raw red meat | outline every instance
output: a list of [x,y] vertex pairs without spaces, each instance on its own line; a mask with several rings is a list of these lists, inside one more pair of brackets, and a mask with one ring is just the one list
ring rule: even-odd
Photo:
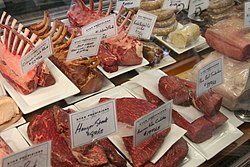
[[0,137],[0,163],[2,159],[3,158],[7,156],[13,152],[9,145],[5,142],[1,136]]
[[[111,166],[117,164],[123,167],[126,161],[117,154],[114,148],[110,149],[112,145],[104,144],[107,142],[101,142],[97,141],[93,143],[87,144],[72,150],[70,147],[70,141],[69,120],[68,113],[73,112],[72,110],[64,110],[56,106],[43,112],[42,115],[38,115],[33,118],[28,127],[28,131],[27,132],[30,139],[34,144],[43,142],[48,140],[52,140],[52,166],[55,167],[61,166],[63,167],[70,166],[74,167],[74,166],[78,167],[97,166],[104,166],[110,164]],[[104,140],[109,140],[107,139],[101,139]]]
[[175,167],[179,166],[188,153],[188,146],[186,141],[182,138],[181,138],[173,145],[171,147],[161,158],[158,162],[154,164],[150,162],[149,162],[143,166],[146,167]]
[[160,99],[160,98],[156,96],[148,90],[145,88],[143,88],[143,92],[147,100],[151,103],[157,106],[159,106],[165,103]]
[[221,53],[225,56],[231,57],[231,58],[242,61],[248,59],[250,56],[250,38],[249,36],[250,32],[249,30],[244,28],[244,20],[241,18],[232,17],[234,18],[227,19],[220,21],[210,28],[207,29],[205,33],[206,42],[207,42],[209,46],[210,46],[217,51]]
[[103,68],[106,72],[110,72],[111,73],[117,71],[118,69],[117,57],[110,52],[105,46],[101,45],[99,49],[98,58],[100,59],[100,63]]
[[11,17],[9,14],[6,18],[5,23],[2,22],[7,12],[3,12],[0,23],[0,27],[4,32],[3,36],[3,40],[1,40],[0,45],[0,71],[3,77],[19,92],[23,94],[29,94],[35,90],[39,86],[49,86],[55,84],[55,79],[48,70],[46,65],[42,63],[25,74],[22,73],[20,66],[20,61],[21,57],[26,55],[33,47],[41,41],[35,42],[37,40],[37,36],[33,33],[28,39],[29,29],[25,29],[22,33],[23,24],[19,24],[18,29],[13,28],[18,20],[14,19],[13,20],[10,26],[9,21]]
[[[131,156],[133,163],[133,165],[137,167],[142,165],[151,159],[151,158],[156,152],[160,147],[170,130],[170,128],[168,128],[158,133],[147,140],[138,145],[137,147],[133,148],[133,137],[131,136],[127,137],[123,137],[123,140],[126,147]],[[157,108],[158,107],[142,99],[132,98],[117,98],[116,100],[117,118],[119,122],[122,122],[133,126],[135,121],[136,120],[146,114]],[[108,98],[101,98],[99,102],[102,102],[110,99]]]
[[215,127],[216,128],[217,128],[225,123],[228,119],[223,113],[219,112],[218,112],[213,116],[211,117],[205,116],[206,119],[212,123]]

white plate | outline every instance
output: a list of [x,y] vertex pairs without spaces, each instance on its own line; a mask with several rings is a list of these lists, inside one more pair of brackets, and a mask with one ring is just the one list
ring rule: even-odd
[[5,131],[12,128],[19,126],[27,122],[26,121],[22,116],[18,121],[14,123],[2,131]]
[[136,69],[137,72],[140,73],[146,71],[144,70],[155,69],[159,69],[164,67],[175,63],[176,61],[175,59],[168,55],[169,56],[164,56],[162,60],[161,59],[160,63],[154,65],[153,67],[149,66],[144,66]]
[[133,97],[130,93],[120,86],[115,86],[117,87],[108,90],[99,94],[93,96],[83,100],[79,102],[74,104],[75,107],[80,110],[81,109],[86,108],[90,106],[98,104],[99,99],[104,97],[113,98],[129,97]]
[[229,110],[226,108],[222,106],[221,105],[220,112],[221,112],[226,116],[228,117],[228,120],[233,126],[238,127],[242,124],[245,123],[239,119],[235,116],[234,112]]
[[[207,47],[207,45],[205,45],[206,41],[205,38],[200,35],[196,41],[192,44],[182,49],[178,48],[177,48],[172,44],[171,43],[164,40],[163,41],[163,36],[155,36],[156,40],[157,39],[171,49],[175,52],[179,54],[181,54],[193,48],[200,46],[201,48],[202,49],[198,48],[197,51],[200,50],[198,51],[204,50],[203,47],[204,44],[204,47]],[[182,25],[179,23],[178,22],[177,30],[181,28],[184,25]]]
[[11,128],[13,129],[9,129],[0,133],[0,135],[11,148],[14,152],[18,152],[28,148],[29,147],[28,143],[27,143],[19,132],[16,128]]
[[243,132],[242,132],[227,121],[226,123],[218,128],[213,132],[213,137],[199,144],[194,143],[190,141],[187,137],[184,137],[187,142],[192,146],[202,155],[208,160],[210,159],[226,147],[232,143],[243,135]]
[[63,99],[67,97],[71,96],[80,92],[80,90],[62,73],[50,60],[46,59],[45,61],[56,81],[57,82],[53,85],[48,87],[38,87],[35,91],[28,95],[24,95],[18,92],[1,76],[1,80],[5,88],[10,95],[15,101],[21,110],[24,114],[27,114],[36,110],[40,108]]
[[110,81],[110,80],[105,77],[104,81],[103,86],[101,89],[101,90],[98,91],[93,93],[82,95],[74,95],[69,97],[65,99],[64,99],[68,105],[71,104],[72,104],[83,99],[85,99],[89,97],[99,93],[105,91],[114,87],[116,86]]
[[106,76],[106,77],[110,79],[117,76],[127,72],[133,70],[137,68],[142,67],[149,64],[149,63],[144,57],[143,60],[141,64],[132,66],[118,66],[118,71],[110,73],[105,71],[100,65],[96,67]]

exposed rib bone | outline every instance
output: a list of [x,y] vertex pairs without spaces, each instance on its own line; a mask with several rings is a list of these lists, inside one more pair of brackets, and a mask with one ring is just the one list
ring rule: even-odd
[[54,45],[57,45],[58,44],[64,40],[66,35],[67,35],[67,28],[65,25],[64,28],[61,34],[57,40],[51,43]]
[[82,9],[84,11],[89,11],[89,9],[86,5],[82,0],[75,0],[75,3],[79,5]]
[[59,46],[56,46],[54,49],[56,50],[54,51],[61,50],[65,49],[69,47],[73,39],[76,35],[76,32],[72,33],[69,39],[63,44]]
[[[17,50],[17,54],[21,55],[22,51],[23,51],[24,43],[25,42],[22,38],[21,40]],[[25,28],[24,35],[23,33],[24,38],[28,38],[27,37],[30,31],[29,29]]]
[[114,1],[110,0],[109,7],[107,11],[105,16],[106,16],[110,15],[112,8],[113,2]]
[[3,22],[3,20],[6,14],[5,10],[2,14],[0,22],[1,25]]
[[[13,41],[14,37],[13,39],[13,34],[11,30],[9,33],[8,42],[7,48],[9,51],[12,47]],[[11,26],[12,29],[14,29],[14,27],[17,21],[16,19],[13,19]]]
[[40,36],[41,39],[44,39],[49,36],[54,34],[56,30],[57,24],[57,20],[54,20],[52,28],[49,30],[51,31],[49,31],[43,35]]
[[[14,54],[16,54],[17,48],[20,41],[21,40],[17,37],[19,36],[15,36],[12,48],[11,52]],[[23,25],[21,24],[18,25],[17,33],[20,33],[23,27]]]
[[94,1],[93,0],[89,0],[90,7],[89,10],[90,8],[90,13],[94,13]]
[[35,47],[39,45],[41,42],[42,44],[42,41],[44,40],[40,39],[34,44]]
[[56,41],[60,36],[65,26],[64,24],[62,25],[60,25],[57,32],[53,35],[52,40],[52,42]]
[[31,25],[31,29],[34,30],[39,30],[43,28],[43,26],[44,28],[48,20],[49,16],[48,11],[46,11],[45,10],[44,15],[43,21],[38,24],[35,24]]
[[99,0],[99,5],[98,9],[97,14],[101,16],[102,14],[102,9],[103,7],[102,0]]
[[118,32],[122,31],[122,30],[128,22],[132,14],[132,13],[130,10],[127,15],[123,21],[119,26],[118,28]]
[[[9,30],[5,28],[4,27],[3,41],[3,42],[7,47],[8,42],[8,38]],[[12,16],[8,15],[5,21],[5,25],[8,25],[9,21],[11,17]]]
[[[34,47],[32,46],[28,43],[27,43],[23,50],[22,55],[23,56],[29,51],[31,47]],[[35,40],[36,40],[37,36],[37,35],[33,33],[31,36],[30,40],[33,44]]]

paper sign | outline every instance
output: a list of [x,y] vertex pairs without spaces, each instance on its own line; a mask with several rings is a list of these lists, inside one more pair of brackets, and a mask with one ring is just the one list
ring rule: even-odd
[[171,9],[175,10],[176,9],[180,11],[184,9],[187,9],[189,4],[189,0],[165,0],[163,4],[162,9]]
[[143,39],[150,39],[151,33],[152,35],[153,28],[155,24],[157,17],[157,16],[150,13],[146,12],[142,10],[139,10],[136,15],[135,19],[133,19],[132,24],[128,33],[129,36],[133,36],[136,37]]
[[246,28],[250,27],[250,1],[246,1],[245,3],[244,1],[244,27]]
[[21,57],[20,64],[21,62],[21,69],[23,74],[27,73],[30,70],[40,63],[46,58],[47,58],[53,54],[51,39],[50,35],[49,37],[48,37],[42,41],[42,43],[37,46],[33,49],[26,55]]
[[75,148],[93,141],[107,136],[111,134],[116,132],[117,128],[117,126],[116,109],[115,100],[109,100],[109,101],[102,103],[95,107],[70,114],[69,118],[70,118],[71,140],[71,148]]
[[197,97],[198,97],[205,92],[210,89],[214,87],[223,83],[224,81],[224,70],[223,57],[221,57],[211,62],[198,71],[197,84]]
[[104,39],[116,36],[117,35],[117,31],[116,16],[117,15],[114,14],[107,16],[92,23],[87,25],[87,26],[82,27],[82,32],[83,36],[98,34],[100,34],[102,35],[102,39]]
[[51,141],[49,141],[44,143],[32,146],[25,150],[17,153],[12,154],[2,159],[2,167],[47,167],[51,166],[50,159],[51,161]]
[[202,11],[208,8],[209,4],[209,0],[190,0],[188,14],[188,16],[190,16],[194,14],[196,16],[200,15]]
[[92,55],[97,55],[98,53],[101,40],[101,35],[99,34],[95,34],[97,35],[84,36],[80,36],[73,39],[70,45],[69,51],[67,57],[67,61],[70,61],[78,59],[85,57],[94,56]]
[[128,9],[135,8],[139,8],[140,6],[140,4],[141,0],[117,0],[116,2],[116,6],[115,11],[119,11],[121,7],[122,6],[123,6]]
[[153,135],[171,126],[172,110],[172,101],[169,101],[169,102],[162,105],[153,111],[135,121],[134,125],[135,129],[134,137],[133,138],[134,146],[136,146]]

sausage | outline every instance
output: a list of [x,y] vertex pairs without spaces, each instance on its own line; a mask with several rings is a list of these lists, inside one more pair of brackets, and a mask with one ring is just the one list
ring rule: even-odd
[[167,27],[173,24],[176,20],[176,16],[174,13],[173,16],[171,18],[161,21],[157,21],[154,26],[154,27],[158,28],[162,28]]
[[209,4],[209,8],[215,9],[222,8],[229,6],[233,4],[234,4],[234,0],[212,0],[214,1],[210,1]]
[[162,7],[164,0],[152,0],[154,1],[150,0],[142,0],[140,5],[140,9],[147,11],[152,10],[160,9]]
[[156,9],[158,10],[154,10],[148,11],[148,12],[157,16],[157,20],[155,21],[161,21],[166,20],[170,18],[174,15],[174,10],[164,9]]
[[175,30],[176,30],[178,23],[179,22],[175,21],[174,24],[171,25],[167,27],[163,28],[158,28],[156,26],[153,30],[153,34],[160,36],[166,36],[171,32]]

